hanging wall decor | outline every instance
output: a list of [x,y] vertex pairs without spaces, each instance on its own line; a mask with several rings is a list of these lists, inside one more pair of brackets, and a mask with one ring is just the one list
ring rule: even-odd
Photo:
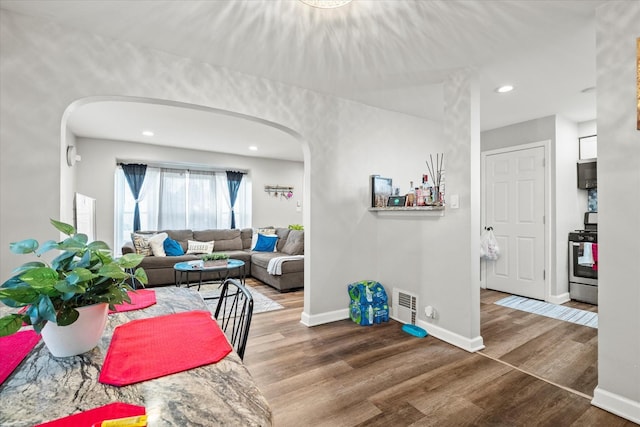
[[270,196],[283,198],[287,199],[291,199],[293,197],[293,193],[294,187],[292,186],[268,185],[265,185],[264,189]]

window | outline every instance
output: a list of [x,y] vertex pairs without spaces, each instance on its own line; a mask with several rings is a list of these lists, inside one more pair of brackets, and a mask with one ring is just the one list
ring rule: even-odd
[[[142,230],[188,229],[197,230],[230,228],[231,220],[231,211],[226,173],[219,171],[206,171],[168,168],[148,167],[139,198],[140,224]],[[115,228],[114,248],[118,255],[124,242],[131,240],[135,202],[122,168],[118,167],[115,174]],[[241,182],[234,210],[237,229],[251,227],[251,185],[246,173]]]

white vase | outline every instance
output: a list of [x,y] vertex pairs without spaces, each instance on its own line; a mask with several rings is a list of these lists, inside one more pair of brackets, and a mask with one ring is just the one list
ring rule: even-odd
[[70,325],[66,326],[58,326],[55,322],[48,321],[41,332],[42,337],[45,344],[53,356],[58,357],[68,357],[78,355],[86,352],[92,349],[97,345],[101,338],[105,328],[108,312],[108,303],[102,303],[75,309],[80,313],[78,319]]

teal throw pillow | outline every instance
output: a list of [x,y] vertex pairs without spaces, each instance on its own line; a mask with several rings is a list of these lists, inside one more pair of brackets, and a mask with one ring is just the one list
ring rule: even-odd
[[170,238],[166,238],[163,244],[165,252],[167,256],[179,256],[184,255],[184,253],[183,249],[179,243],[177,241]]
[[277,242],[278,236],[276,235],[268,235],[258,234],[258,238],[255,246],[253,249],[254,251],[269,252],[273,252],[275,248]]

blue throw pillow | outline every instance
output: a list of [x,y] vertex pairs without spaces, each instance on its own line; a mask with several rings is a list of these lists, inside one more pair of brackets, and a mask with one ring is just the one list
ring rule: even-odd
[[275,248],[277,242],[278,236],[276,235],[268,235],[258,234],[258,238],[255,247],[252,249],[255,251],[269,252],[273,252]]
[[166,238],[163,244],[165,252],[167,256],[179,256],[184,255],[184,252],[181,246],[177,241],[170,238]]

